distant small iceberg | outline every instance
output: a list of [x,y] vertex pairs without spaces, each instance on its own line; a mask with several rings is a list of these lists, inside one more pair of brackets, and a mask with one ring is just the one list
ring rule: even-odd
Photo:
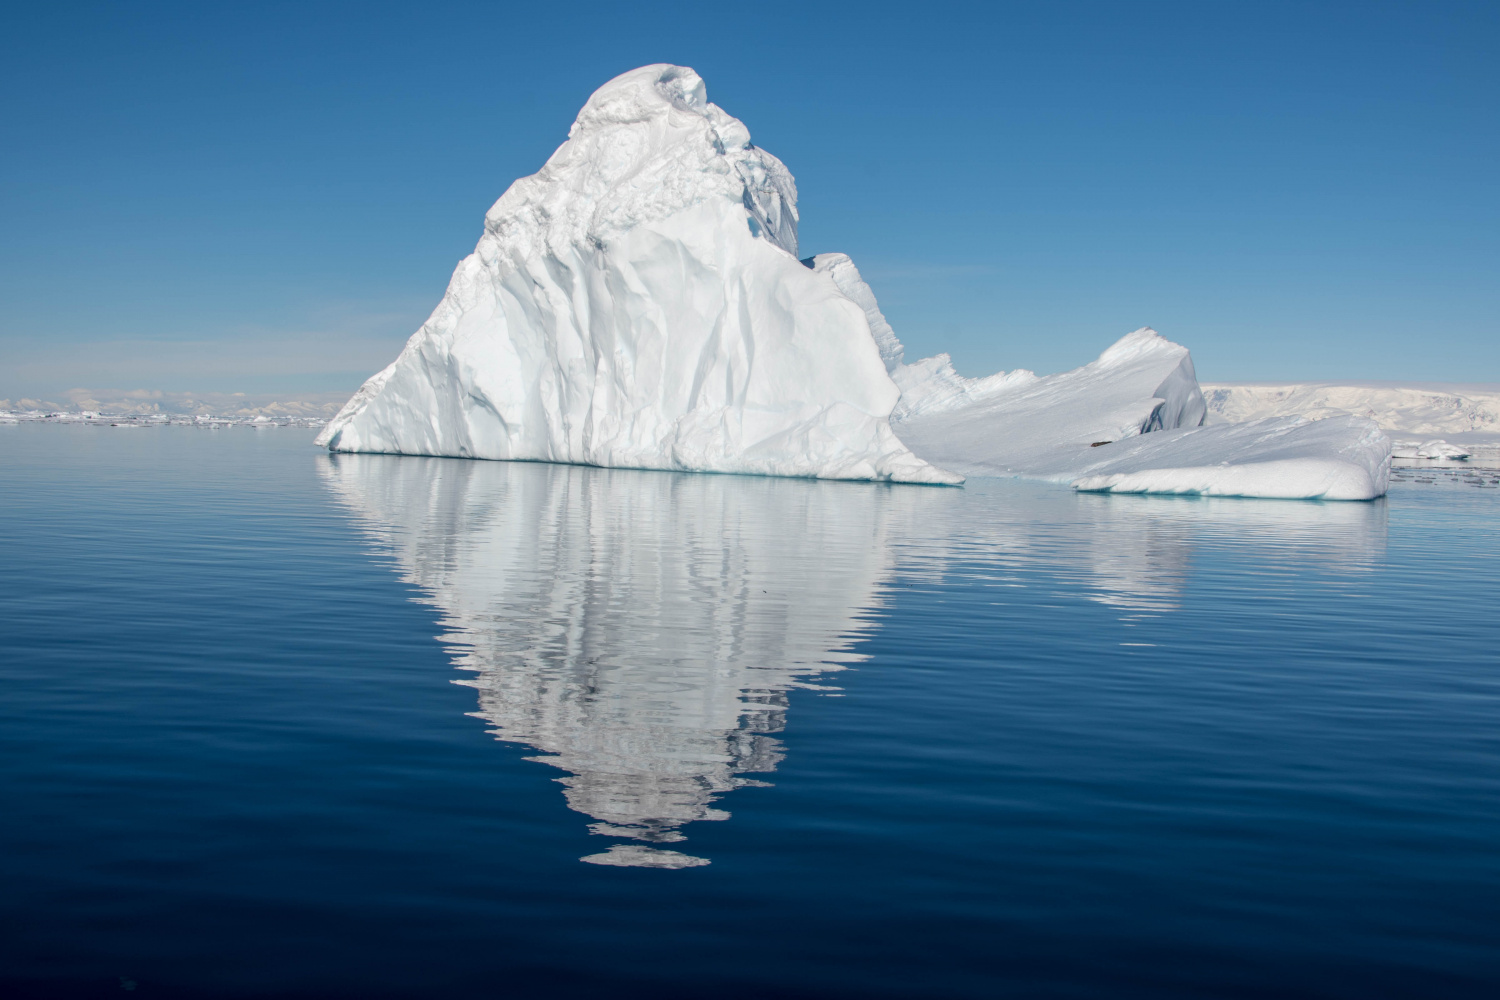
[[1412,460],[1419,459],[1444,460],[1466,460],[1471,457],[1471,450],[1451,444],[1443,440],[1439,439],[1423,442],[1398,442],[1394,447],[1393,458]]

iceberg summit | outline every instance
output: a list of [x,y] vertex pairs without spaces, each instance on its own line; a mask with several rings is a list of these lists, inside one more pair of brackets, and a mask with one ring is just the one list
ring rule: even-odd
[[836,253],[799,259],[795,182],[782,162],[754,145],[744,125],[707,100],[704,82],[692,69],[662,64],[623,73],[591,95],[564,142],[537,174],[515,181],[488,213],[476,250],[459,264],[441,302],[392,364],[368,380],[316,439],[333,451],[538,461],[614,467],[957,485],[965,475],[1020,475],[1065,481],[1087,489],[1366,499],[1385,492],[1391,445],[1372,423],[1344,420],[1334,429],[1286,419],[1202,428],[1206,406],[1186,350],[1147,329],[1128,335],[1089,366],[1054,377],[1017,371],[971,380],[958,375],[945,354],[906,365],[902,346],[849,257]]

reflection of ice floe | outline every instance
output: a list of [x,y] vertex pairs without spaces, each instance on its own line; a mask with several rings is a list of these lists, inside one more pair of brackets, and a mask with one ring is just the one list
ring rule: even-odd
[[[877,603],[877,585],[890,569],[886,532],[892,489],[874,485],[637,472],[527,463],[496,463],[342,454],[322,465],[331,487],[395,550],[405,576],[443,610],[444,636],[479,696],[478,716],[494,724],[496,736],[542,750],[541,760],[571,773],[562,780],[570,807],[594,818],[593,832],[657,843],[680,841],[687,822],[728,818],[710,805],[724,792],[756,782],[741,775],[773,770],[782,755],[773,734],[783,728],[788,689],[812,686],[809,676],[859,658],[848,647],[865,626],[856,615]],[[634,846],[587,858],[596,863],[683,867],[685,855]]]
[[1264,554],[1274,552],[1283,563],[1344,572],[1370,570],[1385,552],[1386,512],[1385,504],[1344,504],[1295,501],[1273,504],[1244,504],[1228,498],[1136,498],[1081,495],[1079,516],[1090,523],[1080,582],[1093,589],[1092,598],[1106,604],[1140,610],[1165,610],[1178,607],[1189,584],[1192,554],[1205,545],[1242,544]]
[[1302,501],[1248,505],[1232,498],[1070,494],[1035,484],[974,481],[962,492],[910,491],[912,508],[900,518],[898,557],[903,574],[920,565],[929,576],[942,576],[956,562],[980,562],[1013,572],[1012,585],[1034,570],[1103,604],[1134,611],[1168,611],[1179,607],[1191,584],[1193,554],[1206,546],[1233,546],[1273,555],[1288,566],[1314,566],[1336,572],[1363,572],[1375,566],[1386,550],[1386,505]]

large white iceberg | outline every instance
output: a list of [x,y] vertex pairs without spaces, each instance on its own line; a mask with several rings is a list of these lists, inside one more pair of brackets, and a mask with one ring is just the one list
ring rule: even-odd
[[441,304],[391,365],[367,381],[317,438],[333,451],[530,460],[616,467],[955,484],[965,475],[1017,475],[1071,482],[1081,489],[1363,499],[1384,493],[1391,446],[1372,424],[1361,420],[1261,422],[1230,431],[1202,428],[1206,405],[1186,349],[1145,328],[1125,336],[1090,365],[1050,377],[1017,370],[974,380],[958,375],[946,354],[907,364],[902,346],[851,259],[839,253],[798,260],[796,185],[781,161],[754,146],[744,125],[707,101],[703,81],[689,68],[655,64],[616,77],[590,97],[563,144],[536,175],[517,180],[488,213],[479,246],[459,264]]
[[459,264],[443,300],[394,363],[368,381],[318,437],[334,451],[536,460],[605,466],[954,484],[961,480],[915,457],[893,432],[888,419],[901,393],[886,371],[863,312],[827,276],[798,263],[796,185],[781,161],[753,145],[746,126],[707,101],[703,81],[691,69],[658,64],[623,74],[599,89],[582,109],[565,142],[538,173],[515,182],[488,213],[480,244]]

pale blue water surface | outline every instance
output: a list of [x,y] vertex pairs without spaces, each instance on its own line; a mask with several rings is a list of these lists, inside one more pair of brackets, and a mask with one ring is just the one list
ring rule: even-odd
[[317,997],[1480,997],[1500,992],[1500,472],[1404,473],[1384,501],[1347,504],[1083,495],[1045,484],[993,480],[940,489],[374,456],[328,457],[302,430],[0,426],[0,993],[6,996]]

